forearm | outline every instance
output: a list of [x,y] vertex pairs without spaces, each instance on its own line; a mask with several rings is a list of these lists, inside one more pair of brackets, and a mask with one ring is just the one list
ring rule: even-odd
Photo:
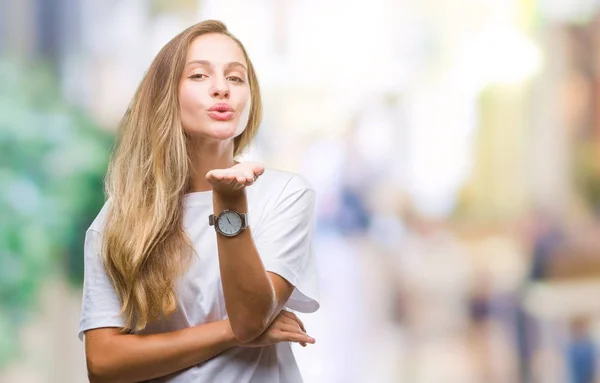
[[[276,304],[275,291],[262,262],[253,240],[250,227],[234,237],[226,238],[221,235],[217,235],[220,270],[226,307],[233,331],[238,339],[247,341],[260,334],[267,326],[276,313],[274,311]],[[215,213],[218,213],[225,209],[232,209],[242,212],[247,212],[247,200],[244,192],[234,196],[223,196],[215,192],[213,201]]]
[[[96,348],[93,356],[90,355],[90,350],[86,350],[91,383],[102,382],[120,383],[144,381],[171,374],[205,361],[238,344],[230,327],[229,321],[225,320],[205,324],[172,332],[146,335],[133,335],[127,334],[111,336],[103,343],[102,347]],[[88,343],[86,339],[86,348]]]

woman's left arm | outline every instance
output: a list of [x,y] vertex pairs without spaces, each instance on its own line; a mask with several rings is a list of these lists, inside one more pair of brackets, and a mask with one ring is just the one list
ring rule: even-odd
[[[293,292],[294,286],[277,274],[266,271],[252,237],[251,228],[247,228],[235,237],[226,237],[217,233],[217,239],[220,269],[225,301],[230,323],[236,339],[241,342],[249,342],[261,335],[281,311]],[[248,207],[245,188],[241,188],[235,192],[222,193],[215,190],[213,194],[213,200],[215,215],[226,209],[233,209],[241,213],[247,213]]]

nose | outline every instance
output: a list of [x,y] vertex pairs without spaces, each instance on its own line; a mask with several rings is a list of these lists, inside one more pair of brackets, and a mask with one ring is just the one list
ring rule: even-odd
[[230,90],[227,81],[223,78],[216,78],[214,81],[213,86],[211,90],[211,95],[213,98],[224,99],[228,99],[230,95]]

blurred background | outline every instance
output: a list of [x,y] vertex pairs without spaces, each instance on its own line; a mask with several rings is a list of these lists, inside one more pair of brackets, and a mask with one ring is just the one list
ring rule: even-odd
[[321,292],[321,310],[301,317],[317,344],[294,350],[307,383],[399,382],[420,383],[583,383],[600,382],[599,362],[600,330],[600,0],[5,0],[0,2],[0,383],[77,383],[87,381],[82,343],[77,338],[81,293],[84,233],[104,202],[102,186],[116,125],[155,54],[171,38],[190,25],[207,18],[219,18],[244,42],[261,80],[265,114],[259,136],[244,158],[263,161],[266,165],[303,174],[317,190],[316,252]]

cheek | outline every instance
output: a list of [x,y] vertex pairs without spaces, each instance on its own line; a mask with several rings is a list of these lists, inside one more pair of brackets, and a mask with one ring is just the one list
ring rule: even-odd
[[239,118],[235,135],[236,137],[240,135],[245,129],[247,125],[249,118],[251,106],[251,100],[249,96],[243,108]]
[[182,113],[191,111],[195,107],[200,104],[197,95],[193,90],[192,87],[184,85],[180,87],[179,94],[179,101]]
[[199,96],[200,92],[192,86],[182,85],[179,90],[179,105],[181,122],[185,130],[194,130],[198,129],[198,123],[202,120],[200,112],[203,106],[202,100]]

